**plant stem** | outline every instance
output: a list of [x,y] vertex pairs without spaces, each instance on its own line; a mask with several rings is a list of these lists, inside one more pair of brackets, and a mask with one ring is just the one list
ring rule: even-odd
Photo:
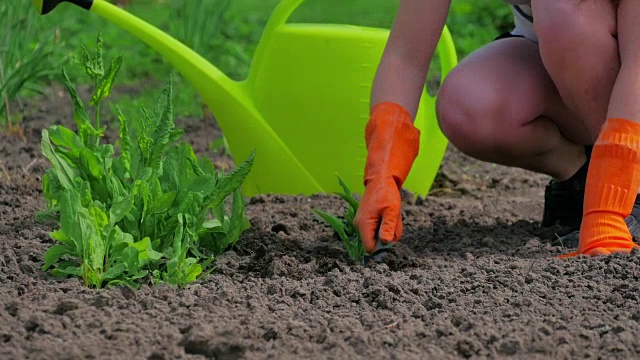
[[[99,133],[100,125],[100,101],[97,101],[97,102],[95,106],[95,128]],[[98,146],[100,138],[98,134],[95,140],[95,146]],[[96,83],[95,88],[97,89],[99,85],[99,81],[97,78],[95,82]]]
[[5,128],[6,130],[10,130],[11,126],[10,115],[9,103],[8,96],[6,90],[6,86],[4,72],[4,63],[1,57],[0,58],[0,85],[2,85],[3,90],[2,95],[5,107],[6,123],[6,127]]

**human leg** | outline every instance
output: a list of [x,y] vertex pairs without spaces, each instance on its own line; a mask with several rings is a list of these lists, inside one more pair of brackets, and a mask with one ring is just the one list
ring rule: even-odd
[[[593,144],[605,120],[612,89],[620,67],[618,50],[616,9],[618,1],[550,0],[532,0],[531,18],[517,17],[523,34],[534,32],[535,41],[539,44],[541,57],[546,68],[566,105],[583,120],[583,126],[578,128],[576,136],[586,143]],[[542,226],[550,226],[556,224],[579,227],[582,219],[587,164],[569,181],[551,180],[545,191],[545,203]],[[633,236],[640,236],[640,195],[636,200],[632,215],[627,218],[627,224]],[[564,242],[577,246],[577,235],[573,234]],[[579,204],[570,208],[564,204]]]
[[452,144],[464,153],[477,159],[504,165],[518,167],[549,175],[559,179],[568,179],[580,169],[586,159],[583,145],[569,139],[565,136],[578,126],[578,118],[564,104],[543,66],[535,43],[522,38],[510,38],[494,42],[466,57],[446,78],[440,89],[437,102],[437,110],[440,127]]
[[[567,106],[582,119],[591,138],[595,141],[606,118],[608,105],[620,66],[620,58],[618,53],[616,1],[552,0],[532,0],[532,15],[536,20],[530,24],[535,27],[536,40],[539,44],[542,60],[553,81]],[[581,224],[583,207],[580,199],[584,199],[588,162],[572,181],[551,181],[545,190],[545,205],[542,226],[548,226],[558,223],[578,228]],[[640,236],[640,195],[635,200],[632,213],[625,220],[632,236]],[[572,247],[578,247],[579,231],[559,239],[563,244]],[[580,212],[568,210],[563,204],[578,201],[581,206],[575,206]]]
[[594,146],[592,159],[587,180],[584,217],[580,234],[580,240],[577,252],[571,254],[605,255],[617,252],[628,252],[636,246],[625,221],[633,213],[634,201],[640,187],[640,104],[636,101],[640,95],[640,24],[636,21],[640,13],[640,3],[636,0],[621,0],[618,12],[618,32],[621,66],[613,90],[605,124],[602,129]]
[[535,20],[533,24],[538,40],[541,58],[565,104],[582,120],[580,135],[580,140],[586,144],[593,144],[605,120],[613,86],[620,68],[617,38],[617,24],[615,7],[610,1],[602,0],[532,0],[532,9]]
[[[588,156],[597,130],[603,123],[607,100],[614,80],[610,69],[605,69],[585,72],[581,71],[593,65],[593,59],[607,61],[607,57],[615,57],[617,65],[617,46],[614,39],[610,36],[610,28],[615,29],[615,15],[612,11],[607,18],[599,8],[612,8],[608,3],[599,0],[586,2],[579,0],[533,0],[531,6],[512,6],[516,26],[514,33],[523,35],[538,44],[544,65],[566,106],[576,114],[576,120],[567,136],[580,143],[589,144],[586,148]],[[562,225],[578,229],[582,220],[584,194],[588,164],[588,159],[579,170],[569,179],[552,179],[545,189],[543,214],[541,223],[543,227]],[[584,56],[594,48],[600,50],[596,56]],[[592,85],[605,82],[605,86],[596,87]],[[592,96],[600,101],[591,101]],[[614,47],[610,47],[613,39]],[[583,45],[592,42],[596,44]],[[584,2],[585,8],[580,7]]]

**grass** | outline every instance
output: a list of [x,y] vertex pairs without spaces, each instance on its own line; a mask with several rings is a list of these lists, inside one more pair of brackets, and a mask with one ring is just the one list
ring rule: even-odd
[[0,18],[4,19],[0,29],[0,123],[7,132],[21,133],[21,128],[19,124],[21,116],[19,112],[13,110],[12,105],[21,95],[36,92],[42,92],[40,85],[44,80],[49,80],[54,73],[53,64],[49,59],[53,53],[54,48],[55,34],[42,34],[39,19],[35,19],[27,15],[30,4],[22,2],[1,2],[0,7]]

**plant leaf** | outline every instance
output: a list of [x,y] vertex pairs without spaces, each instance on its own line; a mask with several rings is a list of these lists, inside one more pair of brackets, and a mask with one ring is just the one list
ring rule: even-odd
[[41,270],[45,271],[51,267],[54,264],[62,257],[66,255],[72,255],[70,256],[76,255],[75,250],[72,246],[66,245],[55,245],[50,248],[45,252],[44,257],[44,264]]
[[205,201],[210,204],[210,206],[214,207],[220,204],[227,196],[240,187],[251,170],[255,156],[255,149],[246,160],[238,166],[235,170],[219,179],[219,180],[215,189]]
[[123,58],[121,55],[113,59],[111,64],[106,74],[102,78],[99,85],[95,91],[90,101],[90,105],[96,105],[104,99],[110,96],[112,87],[116,76],[121,67]]
[[244,214],[245,208],[245,203],[244,199],[239,190],[235,190],[233,194],[232,209],[232,214],[230,218],[229,225],[226,234],[226,242],[224,245],[225,250],[229,246],[235,244],[239,238],[241,233],[246,229],[245,224],[246,226]]
[[67,160],[57,155],[53,149],[49,136],[49,133],[46,129],[42,131],[41,149],[44,155],[51,163],[57,178],[62,187],[67,189],[73,186],[74,179],[78,176],[75,169],[67,163]]
[[82,100],[78,94],[75,88],[72,84],[65,70],[63,69],[64,84],[71,97],[74,107],[74,120],[78,128],[80,136],[86,147],[90,142],[90,136],[97,133],[90,121],[88,113]]
[[318,215],[334,229],[338,234],[343,241],[348,241],[349,239],[345,232],[345,225],[342,221],[335,217],[327,213],[317,209],[312,210]]
[[124,218],[130,211],[133,206],[133,197],[129,195],[127,196],[123,196],[116,199],[110,209],[109,216],[109,222],[112,227],[118,222]]

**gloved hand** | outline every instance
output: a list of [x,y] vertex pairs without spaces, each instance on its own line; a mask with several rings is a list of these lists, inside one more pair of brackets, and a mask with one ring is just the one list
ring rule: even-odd
[[354,224],[360,233],[363,244],[367,253],[372,253],[376,248],[376,234],[384,245],[398,241],[402,235],[401,199],[400,190],[418,154],[420,132],[413,124],[413,120],[409,112],[400,105],[390,102],[382,102],[374,106],[371,111],[371,116],[365,130],[365,137],[367,149],[367,156],[364,175],[365,190],[356,215],[354,219]]

